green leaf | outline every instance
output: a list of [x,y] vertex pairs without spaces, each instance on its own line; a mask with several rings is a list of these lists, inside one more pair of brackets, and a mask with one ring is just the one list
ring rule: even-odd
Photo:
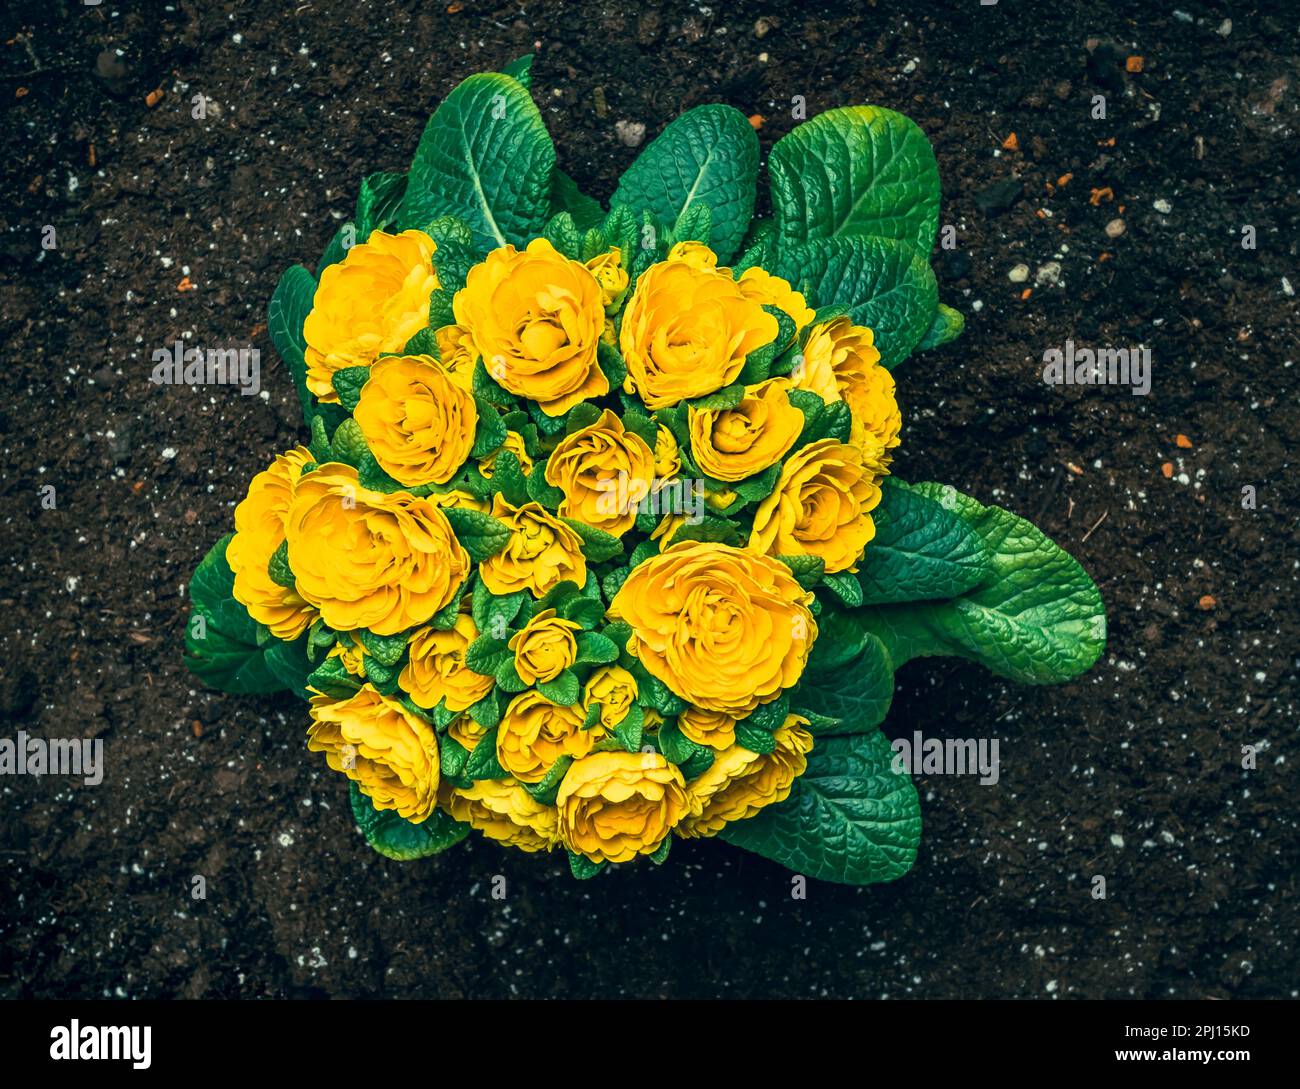
[[536,685],[537,691],[544,697],[553,703],[563,706],[572,706],[578,701],[581,689],[576,676],[571,670],[565,669],[551,681],[539,681]]
[[561,784],[569,768],[573,762],[573,758],[567,755],[560,755],[552,765],[541,780],[534,784],[522,784],[526,792],[539,804],[550,806],[554,804]]
[[626,751],[635,753],[642,747],[644,735],[644,709],[638,704],[633,704],[629,709],[627,714],[613,729],[614,736],[617,741]]
[[685,241],[695,241],[707,244],[711,233],[712,217],[709,206],[701,202],[695,202],[688,207],[678,219],[668,239],[669,246]]
[[408,639],[407,633],[389,635],[379,635],[367,629],[359,629],[356,633],[367,655],[376,660],[386,667],[393,667],[399,662],[406,650]]
[[937,231],[940,188],[938,168],[932,148],[921,129],[904,115],[877,106],[856,106],[830,110],[795,128],[774,145],[769,160],[772,201],[777,228],[785,245],[832,237],[875,236],[906,242],[928,258]]
[[882,638],[896,667],[913,658],[930,655],[954,655],[980,662],[995,673],[1026,683],[1054,683],[1070,679],[1089,669],[1105,648],[1106,618],[1100,592],[1078,562],[1027,521],[996,506],[987,506],[948,487],[923,483],[916,490],[951,507],[979,535],[990,558],[992,571],[979,585],[956,598],[944,602],[881,606],[858,611],[858,617],[866,629]]
[[431,617],[427,623],[429,627],[442,631],[449,631],[453,629],[459,614],[460,597],[458,593],[453,599]]
[[267,325],[269,335],[278,353],[290,371],[299,398],[305,424],[309,425],[316,412],[315,402],[306,384],[305,339],[303,335],[303,325],[312,308],[317,283],[304,266],[293,266],[282,274],[268,306]]
[[414,823],[403,818],[392,810],[377,811],[368,797],[363,794],[355,782],[350,782],[350,797],[353,816],[368,843],[378,853],[394,860],[405,861],[434,855],[458,843],[468,835],[471,826],[456,821],[442,810],[437,808],[424,822]]
[[347,672],[340,658],[336,656],[327,658],[307,676],[306,685],[318,690],[324,694],[339,699],[350,698],[361,686],[364,681]]
[[376,172],[364,177],[359,191],[356,208],[357,242],[365,242],[374,229],[386,229],[395,223],[406,188],[407,178],[405,174],[389,172]]
[[610,202],[612,208],[621,204],[638,213],[646,209],[672,232],[694,202],[708,205],[711,215],[710,244],[724,265],[739,248],[753,213],[759,156],[758,138],[746,117],[731,106],[713,104],[693,108],[675,119],[649,144],[623,176]]
[[573,877],[580,880],[590,879],[603,870],[608,863],[604,861],[594,862],[582,855],[567,851],[571,872]]
[[865,605],[957,597],[974,587],[991,572],[991,560],[978,533],[959,516],[932,498],[890,479],[885,482],[881,501],[872,514],[877,534],[867,547],[857,574]]
[[893,750],[884,734],[878,731],[867,734],[816,739],[805,773],[796,780],[785,802],[763,809],[752,818],[727,824],[718,834],[724,841],[767,857],[797,873],[837,883],[861,885],[894,880],[907,873],[915,859],[921,831],[921,819],[917,793],[909,775],[893,771]]
[[690,402],[690,407],[698,411],[735,409],[741,402],[745,393],[745,385],[741,383],[735,383],[715,392]]
[[501,708],[497,689],[494,688],[482,699],[469,708],[468,713],[473,720],[481,726],[488,730],[495,729],[499,724],[501,717]]
[[268,563],[268,574],[272,581],[278,585],[287,588],[292,588],[297,584],[290,566],[288,558],[288,542],[286,540],[281,542]]
[[496,671],[495,676],[497,687],[506,694],[514,694],[526,690],[529,686],[519,676],[513,655],[501,662]]
[[572,260],[578,260],[582,246],[582,234],[576,225],[571,214],[566,211],[560,211],[550,218],[543,230],[542,236],[550,242],[557,252]]
[[457,539],[474,561],[478,563],[490,558],[502,550],[510,540],[511,532],[509,527],[497,519],[486,513],[463,508],[444,508],[443,512],[451,525]]
[[771,271],[793,283],[815,306],[844,305],[853,323],[871,328],[884,364],[891,369],[907,358],[930,328],[938,305],[936,280],[924,254],[903,242],[887,238],[844,237],[818,240],[782,248]]
[[619,656],[619,650],[614,642],[603,634],[591,631],[579,633],[577,637],[578,652],[575,665],[595,665],[616,662]]
[[669,718],[659,727],[658,736],[660,751],[668,761],[680,765],[689,761],[701,747],[686,737],[681,731],[674,718]]
[[334,460],[356,467],[360,466],[370,454],[367,442],[359,424],[352,418],[346,418],[335,431],[331,443],[331,453]]
[[823,586],[837,597],[844,604],[850,607],[860,606],[863,602],[863,590],[853,575],[847,572],[824,574],[822,581]]
[[539,233],[548,218],[555,158],[554,149],[539,112],[526,89],[514,79],[498,73],[483,73],[467,78],[450,93],[427,124],[413,160],[401,215],[403,224],[418,225],[444,213],[460,217],[472,228],[477,247],[486,250],[510,243],[521,246]]
[[502,69],[502,74],[513,78],[525,88],[531,88],[531,68],[534,57],[531,53],[520,57],[506,65]]
[[[856,615],[843,621],[838,631],[834,623],[819,622],[819,635],[807,668],[796,690],[794,702],[841,721],[837,733],[856,733],[873,729],[884,720],[891,704],[894,688],[894,666],[883,642],[868,632],[860,629]],[[828,618],[837,614],[828,611]],[[846,648],[852,652],[844,657]]]
[[[585,232],[597,227],[604,218],[605,213],[598,201],[582,193],[577,184],[568,174],[556,168],[553,172],[549,212],[551,216],[563,211],[569,213],[578,229]],[[588,248],[584,240],[584,260],[589,260],[597,254],[588,252]]]
[[740,531],[736,524],[726,519],[704,514],[697,523],[685,522],[674,534],[670,544],[688,541],[718,542],[739,547],[742,543]]
[[917,350],[924,351],[939,347],[956,339],[964,329],[965,318],[960,312],[940,302],[930,328],[917,346]]
[[[582,540],[582,550],[587,561],[593,563],[604,562],[624,553],[621,539],[600,529],[573,519],[563,518],[562,520],[574,530]],[[533,475],[537,475],[536,470]]]
[[738,723],[735,728],[736,743],[752,752],[766,754],[774,751],[776,744],[773,734],[763,729],[756,727],[746,720]]
[[[273,669],[264,652],[268,646],[279,643],[269,632],[250,617],[245,608],[232,597],[234,577],[225,557],[226,549],[234,534],[228,534],[217,542],[197,567],[190,581],[189,592],[193,608],[185,631],[186,667],[208,685],[234,694],[259,694],[281,691],[290,686],[280,670]],[[303,680],[312,668],[305,660],[305,637],[303,642]]]
[[472,599],[472,617],[479,632],[485,635],[489,634],[504,639],[511,623],[518,614],[524,602],[526,591],[518,591],[505,595],[494,595],[479,578],[475,584]]
[[513,656],[505,641],[490,635],[484,635],[475,640],[467,649],[465,659],[466,668],[481,675],[494,676],[507,658]]
[[476,398],[477,422],[474,442],[471,451],[471,457],[475,459],[483,458],[503,445],[506,439],[507,431],[506,425],[494,405],[481,398]]
[[444,778],[458,779],[464,776],[464,772],[470,753],[465,747],[450,737],[444,736],[439,739],[439,746],[441,773]]
[[354,411],[359,401],[361,390],[370,377],[370,366],[357,366],[340,369],[332,374],[332,385],[343,406],[349,413]]
[[778,560],[789,567],[799,585],[805,589],[810,589],[819,583],[824,572],[825,562],[822,557],[809,554],[795,556],[779,556]]
[[383,493],[390,493],[406,489],[383,470],[368,450],[361,458],[358,467],[358,482],[362,488]]
[[473,780],[509,778],[509,774],[501,767],[496,754],[497,730],[493,729],[484,735],[475,746],[466,763],[464,773],[467,777]]

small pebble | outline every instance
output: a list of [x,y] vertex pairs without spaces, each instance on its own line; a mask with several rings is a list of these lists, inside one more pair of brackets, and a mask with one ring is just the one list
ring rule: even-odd
[[1028,280],[1030,270],[1028,265],[1021,263],[1013,267],[1008,274],[1008,279],[1013,283],[1022,283]]
[[1290,297],[1295,295],[1295,290],[1288,278],[1284,276],[1281,279],[1281,284],[1283,292],[1286,296]]
[[1060,263],[1053,261],[1045,264],[1038,269],[1035,275],[1035,282],[1037,286],[1050,285],[1056,285],[1059,281],[1062,270]]
[[1124,838],[1118,834],[1111,834],[1110,841],[1113,846],[1117,848],[1123,848],[1125,844]]
[[620,120],[615,123],[615,131],[620,142],[629,147],[637,147],[643,142],[647,126],[641,122]]
[[1216,30],[1220,36],[1225,38],[1231,35],[1233,27],[1232,19],[1225,18]]
[[1107,223],[1104,229],[1107,237],[1113,239],[1117,238],[1124,234],[1126,227],[1125,221],[1121,218],[1115,218]]
[[1156,211],[1162,214],[1169,214],[1172,210],[1172,205],[1168,200],[1160,199],[1154,202],[1153,206]]

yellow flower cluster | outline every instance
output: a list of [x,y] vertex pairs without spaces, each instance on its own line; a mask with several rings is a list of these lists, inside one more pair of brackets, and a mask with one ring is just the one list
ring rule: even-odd
[[523,851],[567,850],[576,861],[620,863],[665,851],[669,837],[704,837],[788,798],[814,744],[808,719],[788,708],[818,634],[814,588],[820,577],[853,571],[875,534],[872,516],[901,426],[893,385],[867,330],[840,313],[822,319],[794,286],[756,266],[737,274],[701,242],[682,242],[632,271],[633,252],[617,244],[576,255],[543,238],[474,255],[458,275],[440,263],[458,244],[417,231],[375,232],[323,272],[304,328],[306,381],[326,428],[254,477],[226,552],[237,600],[279,640],[303,640],[314,664],[308,747],[353,781],[374,808],[412,821],[457,821]]

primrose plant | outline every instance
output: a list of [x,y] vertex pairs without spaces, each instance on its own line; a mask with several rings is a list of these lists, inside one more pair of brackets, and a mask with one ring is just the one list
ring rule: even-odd
[[772,218],[753,220],[760,148],[747,118],[724,104],[688,110],[642,151],[604,206],[563,174],[531,93],[528,57],[503,72],[474,75],[455,88],[428,122],[408,173],[371,173],[314,275],[301,265],[285,272],[269,305],[269,333],[295,380],[309,437],[255,476],[227,534],[194,572],[188,665],[210,685],[238,694],[291,690],[306,699],[304,744],[349,781],[352,814],[370,845],[392,859],[432,856],[475,832],[528,853],[563,852],[577,878],[641,859],[664,863],[673,840],[716,836],[812,877],[857,884],[896,879],[914,863],[921,827],[917,793],[882,731],[898,667],[917,656],[957,654],[1027,684],[1063,681],[1090,667],[1105,643],[1100,594],[1079,565],[1025,520],[936,483],[904,483],[889,472],[903,429],[892,372],[914,351],[941,346],[961,333],[962,316],[940,302],[928,259],[937,228],[939,185],[935,156],[917,125],[887,108],[851,107],[823,112],[774,144],[768,164]]

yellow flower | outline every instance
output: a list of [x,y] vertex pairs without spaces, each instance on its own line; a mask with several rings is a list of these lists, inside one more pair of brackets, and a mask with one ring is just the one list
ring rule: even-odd
[[531,689],[514,697],[504,712],[497,734],[497,756],[501,766],[523,783],[535,783],[541,781],[554,763],[562,756],[580,757],[589,753],[600,730],[582,731],[583,713],[575,707],[555,704],[536,691]]
[[437,329],[434,333],[439,355],[439,363],[442,368],[460,388],[472,393],[473,374],[476,362],[479,357],[468,329],[460,325],[452,324]]
[[606,408],[595,422],[564,437],[552,453],[545,469],[545,480],[565,493],[559,507],[560,516],[572,518],[616,536],[625,534],[635,523],[638,503],[648,495],[654,475],[654,453],[639,435],[625,428],[619,417]]
[[420,823],[434,811],[440,778],[440,760],[434,728],[367,684],[346,700],[336,700],[324,695],[313,696],[310,703],[311,726],[308,731],[308,749],[325,752],[328,766],[347,775],[371,801],[377,811],[392,810],[407,820]]
[[671,430],[660,424],[656,433],[656,441],[654,451],[654,476],[661,481],[673,478],[681,471],[682,465],[679,446]]
[[627,621],[634,631],[627,648],[651,673],[682,698],[700,708],[742,717],[799,681],[818,630],[808,607],[814,595],[800,587],[787,567],[776,560],[718,543],[682,542],[641,563],[631,573],[610,604],[609,616]]
[[389,356],[374,364],[353,414],[376,461],[384,471],[403,485],[442,484],[451,479],[468,457],[474,442],[478,419],[474,398],[445,372],[431,356]]
[[729,489],[713,492],[705,492],[705,501],[712,509],[719,511],[723,510],[734,502],[738,493]]
[[557,810],[534,800],[521,785],[511,779],[499,780],[478,780],[467,790],[444,787],[439,798],[440,805],[456,820],[468,824],[489,838],[531,852],[551,850],[558,843]]
[[453,305],[457,322],[468,329],[490,375],[507,391],[538,402],[543,412],[552,416],[562,415],[576,403],[608,393],[608,382],[597,364],[597,347],[605,321],[600,284],[586,267],[559,254],[549,241],[540,238],[531,241],[522,253],[509,244],[494,251],[469,271],[465,288],[455,294]]
[[480,576],[489,590],[499,597],[526,588],[538,599],[562,580],[571,580],[580,586],[586,583],[587,570],[580,537],[570,526],[560,521],[535,502],[529,502],[515,508],[498,493],[493,497],[492,515],[512,529],[512,536],[504,549],[479,565]]
[[490,503],[485,499],[481,499],[462,489],[452,489],[448,491],[431,493],[428,497],[429,501],[438,507],[443,508],[469,509],[485,513],[490,512]]
[[623,298],[629,285],[629,277],[627,271],[621,265],[621,250],[615,246],[586,263],[586,267],[594,276],[601,288],[603,306],[608,311],[616,310]]
[[381,353],[400,351],[411,337],[428,325],[429,299],[439,283],[431,259],[437,245],[424,233],[415,229],[392,235],[376,229],[365,243],[352,246],[344,260],[324,269],[303,329],[308,388],[322,403],[339,403],[332,385],[332,374],[341,369],[372,364]]
[[810,331],[792,376],[797,387],[817,392],[827,404],[843,399],[853,415],[850,442],[868,451],[880,449],[885,465],[890,459],[888,451],[899,445],[901,416],[896,399],[894,378],[881,363],[871,329],[854,325],[846,316],[816,326]]
[[366,652],[360,640],[350,633],[340,632],[327,657],[335,657],[339,658],[345,669],[350,675],[365,679],[367,674],[366,663]]
[[625,863],[639,855],[653,853],[690,810],[681,771],[658,753],[612,751],[595,753],[574,762],[563,779],[556,798],[560,836],[566,848],[595,862]]
[[734,409],[689,409],[688,418],[692,452],[699,467],[705,474],[722,481],[739,481],[762,471],[777,463],[792,447],[803,429],[805,417],[788,399],[789,380],[782,378],[775,378],[747,388],[744,397]]
[[583,692],[583,708],[585,712],[594,704],[600,704],[600,724],[607,730],[611,730],[626,718],[638,694],[638,687],[634,676],[624,668],[613,664],[601,666],[594,670],[586,682]]
[[623,389],[639,393],[646,406],[657,410],[716,391],[736,380],[749,354],[774,340],[779,330],[778,322],[755,301],[746,297],[728,273],[693,260],[673,259],[652,265],[641,275],[621,321],[620,342],[628,373]]
[[477,745],[491,731],[476,721],[468,714],[460,714],[448,725],[447,732],[448,737],[458,743],[468,751],[473,752]]
[[289,641],[296,639],[315,619],[316,611],[294,588],[281,586],[272,580],[268,572],[268,564],[285,539],[285,521],[291,504],[295,486],[304,466],[315,460],[306,448],[298,447],[277,457],[270,467],[254,477],[246,497],[235,509],[235,534],[227,546],[226,560],[234,574],[233,596],[246,608],[253,619],[267,626],[277,638]]
[[794,780],[807,769],[806,755],[813,746],[813,738],[805,728],[807,720],[791,714],[774,733],[775,749],[769,754],[759,755],[736,744],[716,754],[713,764],[690,784],[688,790],[695,814],[684,819],[675,831],[684,838],[713,836],[727,823],[748,818],[767,806],[782,802],[789,796]]
[[774,306],[788,315],[794,323],[797,331],[812,322],[816,312],[808,306],[803,295],[794,289],[788,281],[769,273],[760,267],[755,266],[746,270],[737,281],[741,291],[745,296],[765,305]]
[[533,463],[527,452],[523,437],[516,431],[507,431],[505,440],[501,448],[493,452],[479,462],[479,471],[483,477],[490,479],[494,470],[496,459],[502,450],[508,451],[514,454],[519,461],[522,473],[526,475],[532,471]]
[[337,630],[368,628],[380,635],[391,635],[425,622],[458,597],[470,570],[470,559],[455,537],[445,515],[434,503],[403,492],[385,494],[361,488],[354,468],[331,462],[300,478],[286,522],[289,560],[300,595],[317,607],[326,623]]
[[755,512],[749,547],[772,556],[814,555],[823,558],[828,574],[853,569],[876,530],[870,513],[882,499],[878,479],[886,471],[881,463],[869,461],[860,449],[829,438],[808,444],[786,460],[773,492],[761,502]]
[[399,677],[399,683],[417,705],[429,710],[445,699],[445,707],[451,711],[464,711],[489,694],[494,684],[493,678],[476,673],[465,666],[465,656],[469,646],[480,634],[470,615],[459,614],[451,630],[423,628],[410,638],[408,660]]
[[663,514],[657,526],[650,534],[650,540],[660,542],[661,547],[671,541],[673,537],[681,527],[687,524],[687,515],[678,513],[670,512]]
[[677,716],[677,724],[683,735],[693,742],[717,750],[725,750],[735,744],[735,730],[736,718],[721,712],[708,710],[692,706]]
[[679,262],[701,271],[716,271],[726,276],[731,277],[731,269],[724,267],[717,267],[717,254],[703,242],[688,240],[674,245],[667,255],[666,261]]
[[552,680],[576,661],[577,645],[574,633],[583,630],[580,624],[558,617],[555,609],[547,609],[536,614],[508,641],[508,646],[515,654],[515,666],[521,680],[528,685]]

